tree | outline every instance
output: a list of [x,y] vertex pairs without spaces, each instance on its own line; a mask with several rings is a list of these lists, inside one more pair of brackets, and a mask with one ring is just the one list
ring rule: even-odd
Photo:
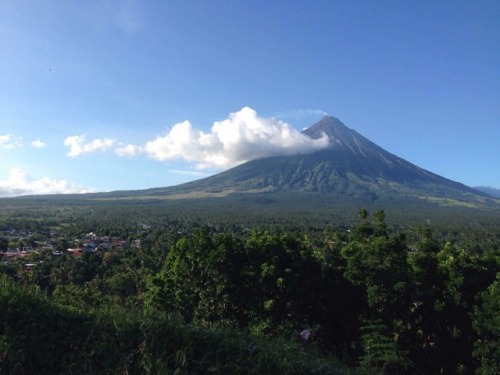
[[474,350],[473,355],[479,361],[480,365],[476,373],[480,375],[490,375],[497,374],[500,367],[500,273],[498,273],[496,279],[488,288],[485,292],[481,293],[482,304],[475,309],[473,317],[473,326],[478,336],[474,344]]
[[408,260],[412,273],[412,306],[406,319],[409,329],[404,332],[404,340],[409,351],[417,374],[435,373],[466,373],[473,368],[472,350],[474,337],[470,315],[476,302],[476,294],[485,287],[491,278],[487,263],[467,253],[449,242],[442,245],[435,240],[428,227],[419,231],[421,237],[414,251],[409,254]]
[[178,313],[187,321],[195,321],[207,324],[229,323],[261,333],[275,332],[280,330],[292,332],[305,324],[313,323],[319,317],[321,292],[321,266],[307,242],[298,235],[282,234],[272,235],[267,232],[253,231],[244,242],[228,234],[210,235],[206,230],[198,229],[190,237],[182,238],[170,249],[162,270],[149,280],[146,296],[146,305],[150,308],[156,308]]
[[389,373],[400,374],[402,369],[406,369],[409,365],[408,360],[404,354],[398,348],[395,337],[391,337],[391,332],[384,323],[379,320],[366,320],[361,329],[363,333],[361,338],[364,354],[360,361],[361,368],[371,374],[384,374]]
[[368,219],[369,215],[368,211],[364,208],[360,208],[358,212],[359,224],[354,228],[353,235],[357,240],[368,240],[370,236],[372,236],[374,232],[374,229]]
[[406,260],[407,247],[404,241],[400,236],[388,237],[374,237],[368,242],[352,241],[343,248],[341,252],[346,262],[344,276],[354,284],[365,288],[367,305],[369,309],[375,312],[386,320],[390,321],[396,316],[401,314],[406,307],[409,278],[409,271]]
[[322,288],[321,274],[321,264],[315,257],[312,249],[308,241],[298,235],[285,233],[272,235],[267,232],[253,231],[245,244],[246,255],[248,259],[244,273],[245,285],[248,285],[247,292],[250,303],[246,308],[253,320],[253,324],[258,332],[276,331],[278,329],[291,330],[305,324],[311,324],[316,321],[321,309]]
[[5,252],[7,251],[9,247],[9,243],[8,239],[4,237],[0,237],[0,251]]
[[147,306],[178,313],[188,322],[195,320],[209,324],[228,318],[232,308],[230,288],[239,283],[228,282],[233,267],[231,253],[238,249],[238,241],[227,235],[215,240],[210,236],[206,230],[198,229],[188,238],[181,238],[169,251],[162,270],[148,281],[148,292],[145,298]]
[[367,220],[368,214],[360,209],[360,222],[354,231],[351,241],[341,249],[341,253],[346,262],[344,275],[347,280],[364,291],[365,305],[360,315],[364,325],[361,341],[363,352],[360,363],[365,368],[375,368],[377,372],[384,373],[387,367],[399,370],[408,364],[406,358],[401,354],[400,343],[397,338],[401,331],[405,314],[408,309],[410,299],[409,290],[410,273],[407,262],[407,248],[404,236],[389,236],[385,223],[385,217],[383,211],[377,211],[375,216],[376,224],[375,229]]

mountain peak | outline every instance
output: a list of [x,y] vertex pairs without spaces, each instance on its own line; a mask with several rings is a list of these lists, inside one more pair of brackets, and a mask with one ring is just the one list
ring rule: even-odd
[[318,122],[305,130],[302,133],[314,139],[320,138],[325,134],[331,139],[337,139],[351,132],[349,128],[337,118],[332,116],[327,115]]
[[380,152],[385,153],[385,151],[352,129],[349,128],[337,118],[330,116],[326,116],[315,124],[302,132],[304,134],[313,139],[318,139],[324,137],[325,135],[329,138],[330,148],[349,150],[353,153],[366,158],[370,155],[373,156],[380,154]]

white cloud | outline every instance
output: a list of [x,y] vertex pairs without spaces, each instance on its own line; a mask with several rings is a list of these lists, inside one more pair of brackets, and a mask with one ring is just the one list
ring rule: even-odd
[[33,147],[39,149],[37,148],[42,148],[46,147],[46,144],[42,141],[38,139],[34,141],[31,142],[33,143],[31,143]]
[[73,193],[85,193],[92,192],[92,189],[88,189],[71,184],[64,180],[56,180],[48,177],[36,178],[29,176],[22,170],[15,168],[10,170],[7,180],[0,180],[0,197],[10,197],[24,195],[62,194]]
[[142,147],[130,144],[127,145],[118,147],[115,149],[115,153],[119,156],[127,156],[132,157],[137,155],[141,153],[142,151]]
[[329,143],[327,137],[313,140],[292,128],[289,124],[272,118],[264,118],[258,117],[256,112],[247,106],[239,111],[231,114],[228,119],[214,123],[209,134],[197,130],[187,121],[177,124],[166,134],[158,137],[144,146],[144,150],[149,157],[162,161],[181,159],[196,163],[197,169],[212,168],[227,168],[254,159],[272,156],[314,152],[316,150],[327,147]]
[[184,159],[193,162],[197,162],[209,156],[217,150],[208,150],[214,143],[213,136],[194,129],[188,120],[173,126],[167,135],[159,136],[154,140],[146,143],[144,149],[147,154],[154,159],[161,161],[166,161],[180,159]]
[[151,158],[160,161],[171,161],[181,159],[193,164],[196,170],[212,168],[217,169],[225,169],[255,159],[272,156],[310,153],[328,146],[329,142],[327,135],[319,139],[312,139],[296,130],[285,122],[272,118],[266,118],[258,117],[256,112],[248,107],[244,107],[240,111],[230,114],[228,118],[214,123],[209,132],[195,129],[188,120],[174,125],[166,134],[160,135],[143,145],[124,144],[113,139],[95,139],[90,142],[85,142],[85,135],[76,135],[67,137],[63,143],[71,149],[67,155],[73,157],[92,152],[112,150],[120,157],[127,156],[131,157],[141,154],[145,154]]
[[9,134],[4,134],[6,135],[0,135],[0,148],[2,148],[8,150],[12,150],[22,146],[22,138],[18,137],[15,137]]
[[113,148],[118,143],[112,139],[95,139],[88,143],[85,142],[86,135],[76,135],[67,137],[64,141],[64,145],[70,147],[70,150],[67,155],[71,157],[75,157],[82,154],[95,152],[100,151],[106,151]]

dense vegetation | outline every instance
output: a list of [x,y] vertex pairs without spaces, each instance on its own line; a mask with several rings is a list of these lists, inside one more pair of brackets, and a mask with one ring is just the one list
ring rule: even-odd
[[[313,373],[428,374],[497,374],[500,367],[500,229],[496,222],[475,218],[467,225],[439,222],[423,220],[422,225],[386,220],[383,210],[359,210],[357,219],[336,220],[335,213],[321,217],[296,216],[280,219],[270,214],[257,223],[257,214],[246,211],[247,222],[233,210],[233,218],[196,215],[197,210],[158,214],[156,204],[121,206],[34,205],[26,202],[3,209],[0,215],[0,249],[53,243],[53,250],[40,250],[0,265],[0,374],[39,374],[134,373],[153,374]],[[69,242],[82,241],[88,232],[127,240],[127,245],[74,256],[65,251]],[[298,337],[304,330],[311,335],[306,341]],[[265,208],[273,203],[260,202]],[[340,361],[351,371],[343,370]]]

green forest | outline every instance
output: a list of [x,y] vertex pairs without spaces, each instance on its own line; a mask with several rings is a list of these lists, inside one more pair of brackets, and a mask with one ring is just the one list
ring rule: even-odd
[[3,207],[0,214],[0,374],[447,374],[500,374],[500,226],[484,222],[462,225],[448,224],[458,219],[418,223],[396,222],[381,209],[355,209],[347,219],[337,221],[331,217],[312,220],[297,217],[279,221],[274,218],[258,221],[249,213],[250,221],[178,215],[154,214],[145,206],[52,206]]

